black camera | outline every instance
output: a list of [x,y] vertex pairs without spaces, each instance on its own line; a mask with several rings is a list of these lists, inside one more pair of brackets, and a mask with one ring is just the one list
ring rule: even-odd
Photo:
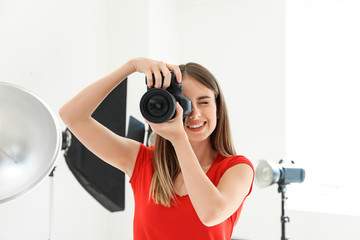
[[[147,88],[147,92],[142,96],[140,103],[140,110],[144,118],[151,122],[156,123],[162,123],[167,121],[175,117],[176,113],[176,102],[180,102],[179,103],[183,109],[183,119],[192,112],[192,101],[183,95],[182,87],[182,83],[177,82],[175,74],[171,71],[171,82],[169,87],[165,90],[161,88]],[[152,79],[155,79],[154,74]]]

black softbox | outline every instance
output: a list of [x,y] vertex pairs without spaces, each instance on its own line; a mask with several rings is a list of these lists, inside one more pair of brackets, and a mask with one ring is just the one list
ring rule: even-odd
[[[125,174],[121,171],[101,160],[80,143],[78,139],[67,129],[69,135],[71,133],[71,145],[66,149],[64,154],[66,162],[69,168],[81,185],[102,205],[111,212],[120,211],[124,210],[125,206]],[[104,100],[98,107],[93,114],[92,117],[118,135],[125,136],[126,120],[126,105],[127,79],[117,86]]]

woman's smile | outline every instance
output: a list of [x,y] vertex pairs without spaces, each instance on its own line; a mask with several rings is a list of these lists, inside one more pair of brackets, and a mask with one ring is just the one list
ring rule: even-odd
[[187,128],[191,130],[192,131],[201,131],[205,126],[207,122],[205,121],[206,122],[195,123],[187,125]]

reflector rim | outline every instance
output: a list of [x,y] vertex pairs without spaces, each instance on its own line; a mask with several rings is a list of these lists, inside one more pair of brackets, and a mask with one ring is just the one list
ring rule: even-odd
[[[256,185],[260,187],[261,188],[265,188],[272,185],[272,184],[277,183],[280,179],[281,175],[280,170],[281,167],[277,164],[273,162],[264,160],[260,160],[256,163],[255,172],[255,178],[254,180]],[[266,184],[264,184],[260,183],[257,176],[259,176],[259,170],[261,169],[258,169],[261,163],[272,169],[272,179],[270,183]],[[277,171],[278,170],[280,171]]]

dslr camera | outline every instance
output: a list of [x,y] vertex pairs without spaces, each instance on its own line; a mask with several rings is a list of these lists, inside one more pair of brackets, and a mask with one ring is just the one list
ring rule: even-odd
[[[183,119],[192,112],[192,101],[183,95],[182,87],[182,83],[177,82],[175,74],[171,71],[171,82],[169,87],[165,90],[161,88],[147,88],[147,92],[142,96],[140,103],[140,110],[144,118],[150,122],[157,123],[162,123],[174,118],[176,114],[176,102],[178,102],[183,109]],[[154,74],[152,79],[155,79]],[[146,76],[144,81],[147,81]],[[162,82],[164,79],[163,75]]]

